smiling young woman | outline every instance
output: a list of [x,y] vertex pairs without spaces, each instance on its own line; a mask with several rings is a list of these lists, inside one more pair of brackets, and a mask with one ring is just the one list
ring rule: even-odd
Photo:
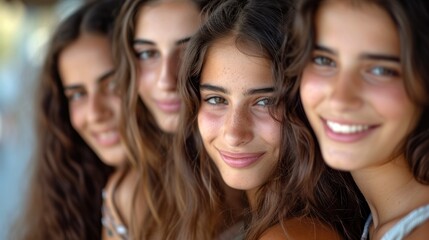
[[[310,127],[314,137],[310,142],[318,143],[317,147],[306,145],[308,149],[322,155],[325,162],[333,168],[350,172],[369,206],[371,212],[362,235],[362,239],[423,239],[429,235],[429,158],[427,153],[428,141],[429,71],[425,65],[429,57],[427,49],[429,42],[424,30],[429,22],[429,5],[427,1],[418,0],[381,2],[377,1],[346,1],[334,0],[312,1],[298,1],[297,14],[295,21],[294,41],[288,49],[292,51],[286,59],[288,76],[283,86],[283,96],[287,96],[286,115],[298,125]],[[304,32],[300,29],[313,29],[309,32]]]

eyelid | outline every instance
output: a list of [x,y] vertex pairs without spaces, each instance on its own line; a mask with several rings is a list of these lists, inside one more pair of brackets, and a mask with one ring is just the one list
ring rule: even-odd
[[[73,102],[78,100],[85,96],[86,94],[86,92],[82,90],[70,90],[72,91],[65,92],[65,95],[67,99],[69,102]],[[80,96],[76,98],[77,95],[79,95]]]

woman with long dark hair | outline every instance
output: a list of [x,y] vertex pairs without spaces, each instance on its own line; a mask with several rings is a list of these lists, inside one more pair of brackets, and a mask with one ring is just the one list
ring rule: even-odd
[[427,67],[429,56],[429,38],[426,30],[429,23],[429,5],[427,1],[420,0],[400,1],[343,1],[335,0],[313,1],[298,1],[293,35],[294,40],[284,53],[290,54],[286,59],[287,78],[283,86],[283,94],[286,104],[285,110],[291,124],[302,128],[294,133],[299,138],[303,132],[310,132],[312,137],[304,147],[313,152],[317,162],[324,161],[333,168],[350,172],[354,180],[368,203],[371,212],[362,235],[362,239],[425,239],[429,234],[429,166],[428,151],[429,121],[428,117],[429,71]]

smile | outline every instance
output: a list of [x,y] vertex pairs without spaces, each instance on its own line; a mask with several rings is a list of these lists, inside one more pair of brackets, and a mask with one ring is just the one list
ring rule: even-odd
[[111,131],[100,132],[93,135],[96,141],[99,145],[107,147],[112,146],[120,142],[120,136],[119,132],[115,130],[111,130]]
[[330,130],[335,133],[346,134],[352,134],[356,133],[363,132],[369,129],[371,127],[368,125],[361,125],[355,124],[351,125],[347,124],[341,124],[336,122],[328,121],[327,119],[326,123]]
[[251,165],[259,160],[264,154],[264,152],[262,153],[234,153],[222,151],[219,151],[220,154],[224,162],[228,165],[233,168],[245,168]]
[[156,102],[159,108],[163,111],[169,113],[175,113],[179,111],[181,106],[181,101],[179,100],[174,100],[172,101],[158,101]]

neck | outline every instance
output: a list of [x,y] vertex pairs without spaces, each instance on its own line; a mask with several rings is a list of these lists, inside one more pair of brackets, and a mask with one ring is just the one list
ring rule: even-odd
[[251,189],[246,191],[246,194],[248,199],[249,205],[251,210],[255,210],[256,206],[256,193],[258,189],[259,188],[254,188],[256,189]]
[[356,170],[351,173],[357,185],[361,191],[370,207],[373,218],[373,223],[375,229],[387,223],[398,220],[416,208],[429,203],[429,186],[423,185],[417,182],[411,172],[403,155],[382,165],[365,169]]

